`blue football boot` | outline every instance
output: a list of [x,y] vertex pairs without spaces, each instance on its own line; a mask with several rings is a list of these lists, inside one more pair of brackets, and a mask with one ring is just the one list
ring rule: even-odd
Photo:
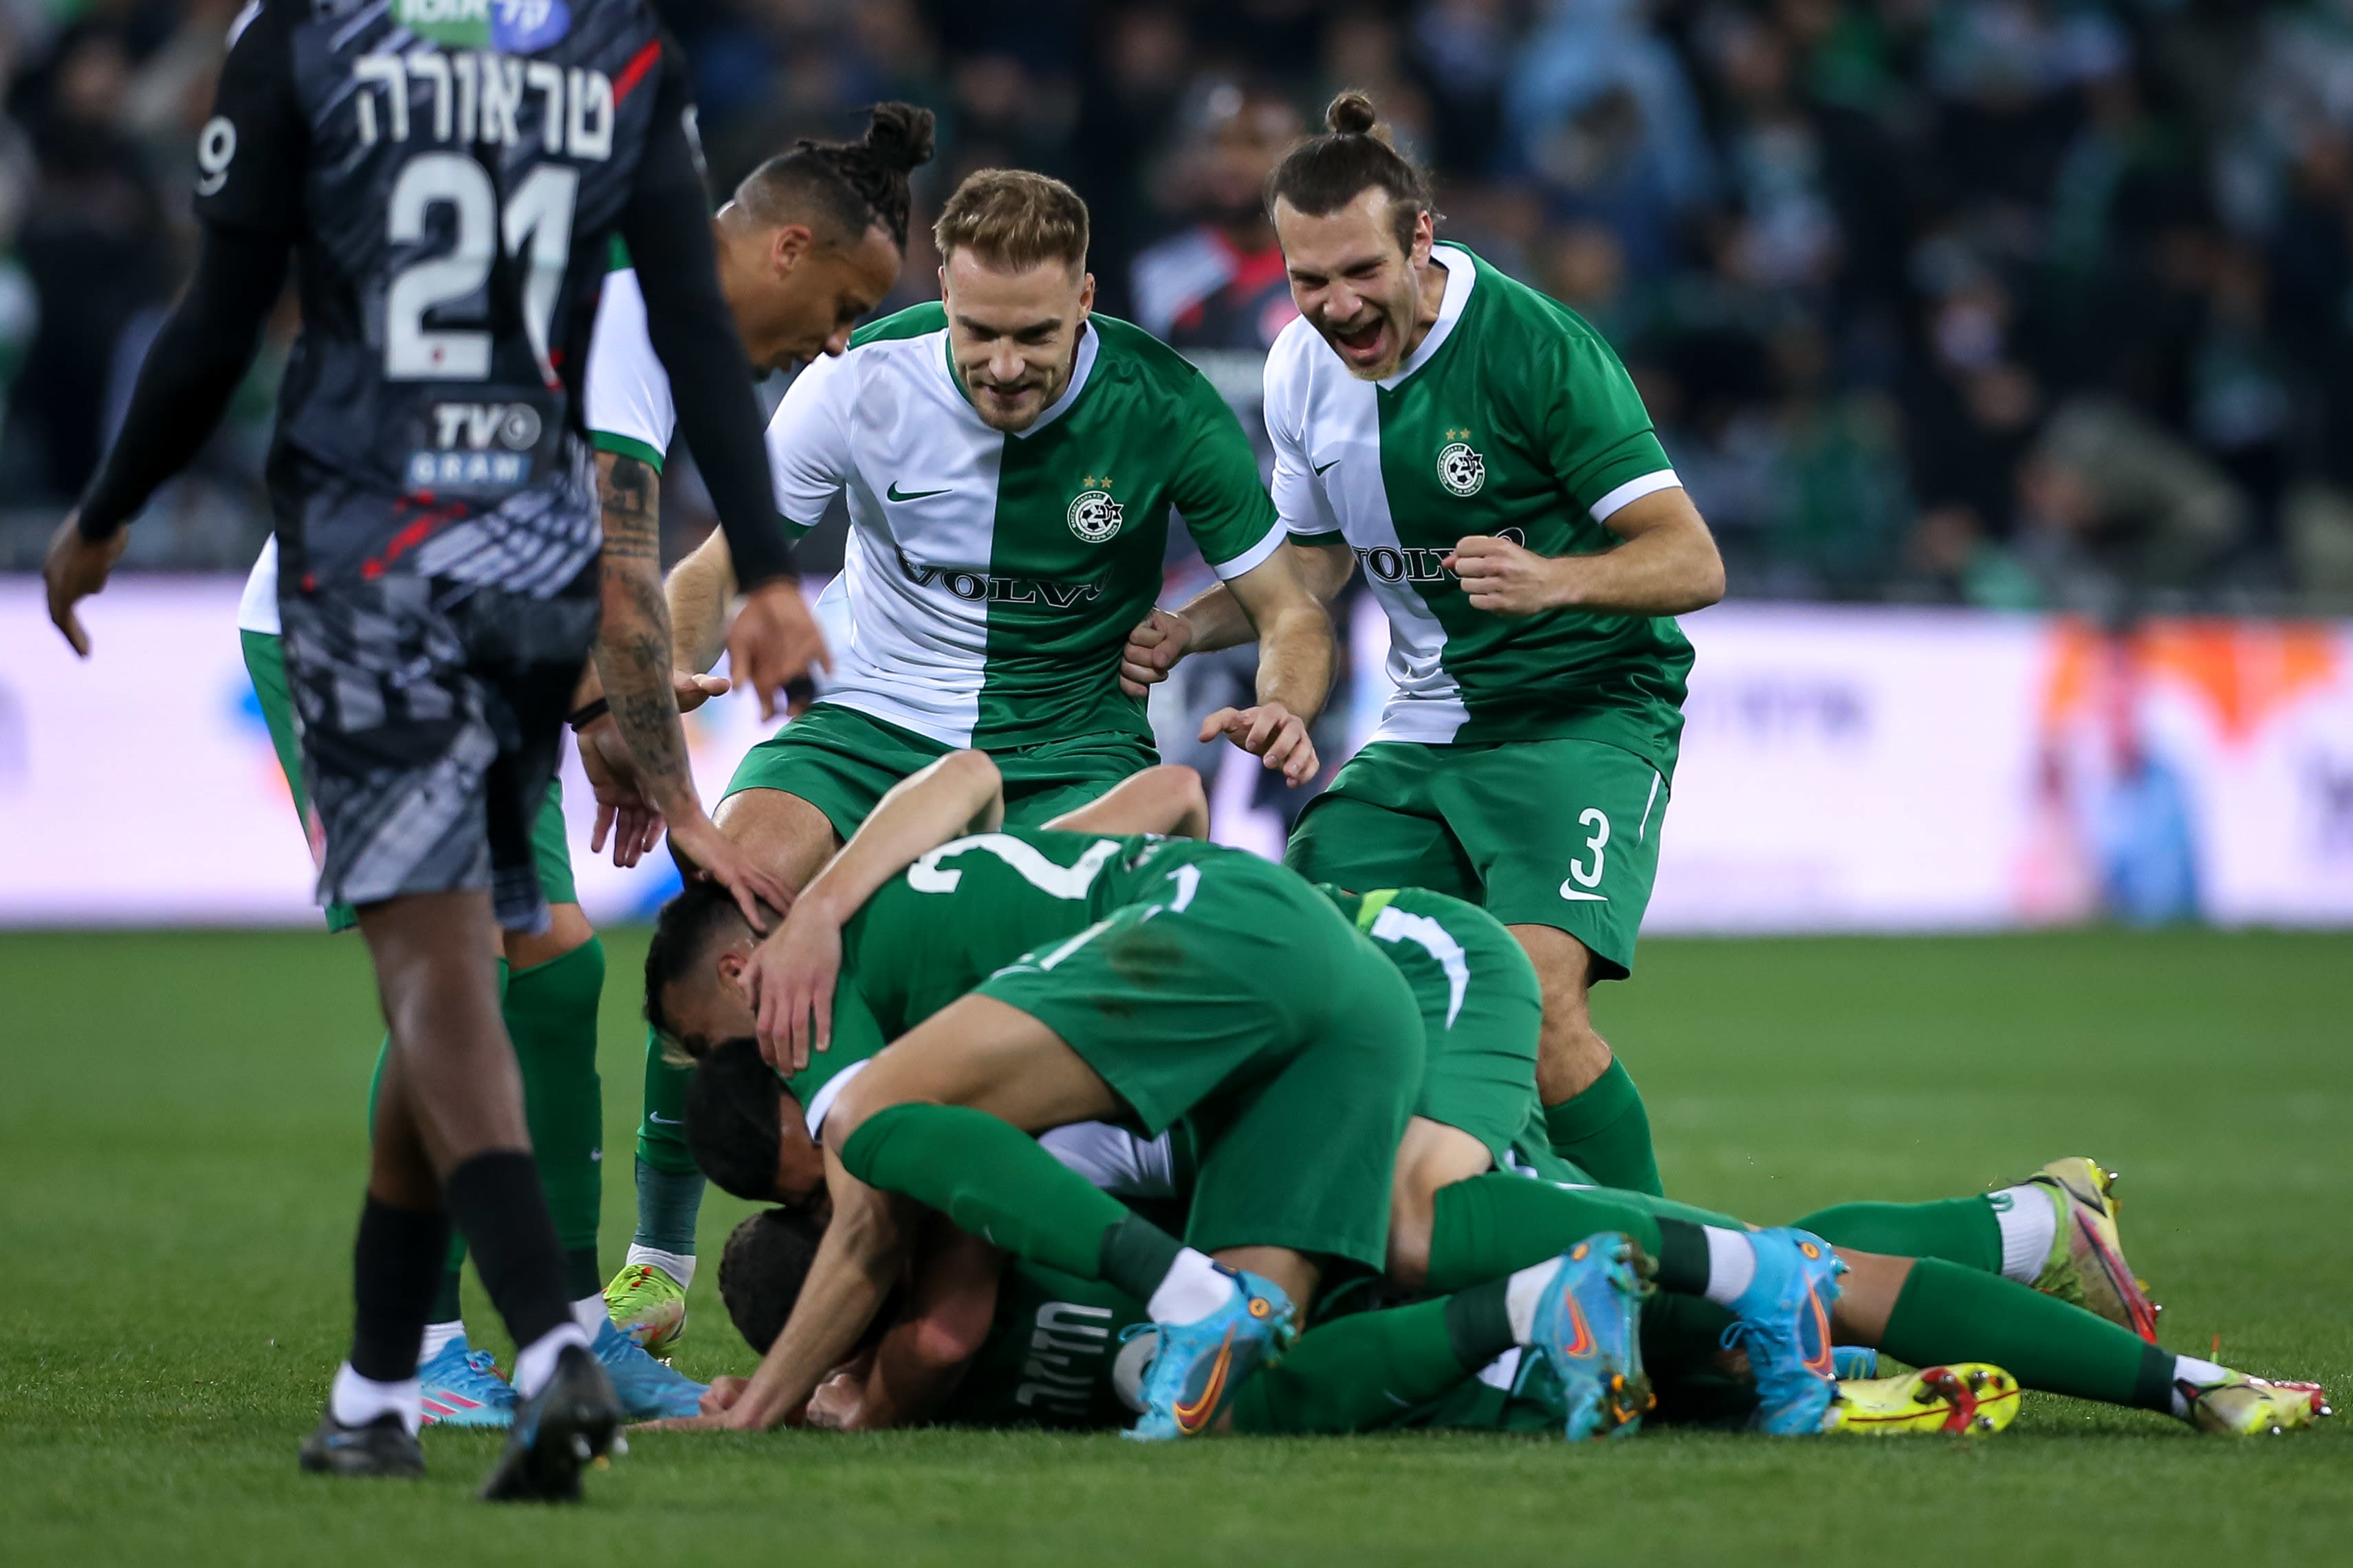
[[1838,1382],[1875,1380],[1878,1376],[1879,1353],[1876,1348],[1841,1345],[1833,1349],[1833,1375]]
[[510,1384],[500,1375],[491,1352],[471,1349],[462,1333],[418,1367],[423,1425],[501,1429],[510,1426],[518,1397]]
[[1725,1331],[1725,1343],[1744,1347],[1755,1379],[1758,1405],[1754,1425],[1759,1430],[1777,1435],[1815,1435],[1827,1429],[1836,1392],[1834,1349],[1831,1329],[1831,1310],[1841,1295],[1837,1277],[1846,1271],[1827,1241],[1792,1226],[1746,1233],[1755,1253],[1756,1269],[1749,1285],[1731,1305],[1738,1320]]
[[652,1357],[607,1317],[600,1320],[592,1347],[596,1358],[604,1366],[627,1415],[633,1421],[699,1415],[701,1397],[707,1388]]
[[1280,1288],[1257,1275],[1216,1266],[1232,1283],[1232,1293],[1227,1304],[1194,1323],[1135,1325],[1122,1338],[1155,1331],[1158,1343],[1143,1379],[1141,1392],[1144,1412],[1124,1436],[1139,1441],[1164,1441],[1196,1436],[1210,1427],[1243,1381],[1259,1367],[1276,1363],[1296,1336],[1293,1305]]
[[1556,1272],[1539,1298],[1534,1317],[1531,1347],[1541,1355],[1557,1377],[1566,1436],[1572,1440],[1632,1436],[1656,1401],[1641,1365],[1638,1319],[1651,1265],[1633,1242],[1622,1234],[1606,1231],[1584,1239],[1560,1257]]

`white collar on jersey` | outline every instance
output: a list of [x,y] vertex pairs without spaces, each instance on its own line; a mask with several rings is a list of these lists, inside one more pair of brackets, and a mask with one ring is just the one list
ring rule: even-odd
[[1433,246],[1433,258],[1443,266],[1447,279],[1439,315],[1425,338],[1395,373],[1376,384],[1384,390],[1392,389],[1429,362],[1445,342],[1464,310],[1475,281],[1475,265],[1468,253],[1451,245]]
[[[1026,438],[1050,426],[1070,408],[1084,390],[1097,356],[1101,335],[1090,324],[1082,327],[1071,379],[1063,393],[1024,430],[1008,433],[1017,438]],[[942,359],[938,363],[959,404],[972,421],[992,430],[972,406],[969,394],[959,380],[944,329]]]

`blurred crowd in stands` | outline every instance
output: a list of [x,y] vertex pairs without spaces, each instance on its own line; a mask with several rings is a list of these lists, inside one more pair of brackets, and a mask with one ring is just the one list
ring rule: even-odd
[[[1678,469],[1723,541],[1736,595],[2073,608],[2108,616],[2164,609],[2333,610],[2353,605],[2353,0],[657,0],[694,65],[712,177],[720,188],[796,136],[855,134],[860,104],[903,97],[940,112],[942,160],[918,184],[928,205],[973,167],[1018,163],[1069,178],[1093,206],[1101,307],[1169,337],[1254,421],[1259,361],[1292,311],[1257,191],[1272,160],[1342,85],[1371,89],[1408,149],[1439,171],[1444,233],[1583,312],[1630,363]],[[44,532],[86,480],[189,257],[192,153],[235,0],[0,0],[0,61],[10,82],[0,128],[0,567],[34,564]],[[291,312],[275,329],[228,429],[135,534],[135,564],[240,570],[267,530],[257,479]],[[930,296],[934,259],[919,239],[896,303]]]

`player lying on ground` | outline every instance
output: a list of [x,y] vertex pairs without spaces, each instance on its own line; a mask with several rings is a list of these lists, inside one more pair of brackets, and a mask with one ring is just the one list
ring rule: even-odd
[[[668,1237],[662,1187],[640,1161],[638,1237],[629,1263],[600,1293],[596,1250],[601,1212],[603,1110],[596,1058],[606,951],[575,898],[558,784],[554,780],[533,826],[533,855],[552,920],[546,932],[503,932],[501,1015],[514,1045],[533,1156],[564,1248],[575,1315],[592,1321],[597,1294],[636,1339],[596,1321],[594,1344],[632,1419],[693,1411],[702,1388],[638,1349],[665,1353],[683,1323],[683,1285],[691,1276],[691,1205],[686,1252],[658,1282],[638,1255],[642,1245]],[[722,290],[754,364],[780,369],[846,346],[844,314],[865,311],[895,280],[907,217],[906,171],[927,155],[931,114],[904,105],[881,105],[860,142],[805,142],[749,174],[712,225]],[[652,478],[662,458],[608,447],[597,457],[613,642],[667,638],[655,561],[642,542],[656,523]],[[417,1375],[425,1423],[503,1427],[511,1420],[515,1395],[488,1353],[469,1344],[459,1310],[463,1242],[455,1240],[432,1308]],[[586,373],[585,405],[593,443],[604,448],[599,409],[659,400],[670,430],[668,375],[653,350],[634,268],[606,273]],[[311,829],[280,631],[277,541],[271,538],[249,575],[237,616],[245,660],[300,816]],[[789,623],[794,584],[782,578],[764,586],[733,626],[743,668],[754,660],[755,629]],[[617,719],[608,711],[576,724],[585,763],[596,764],[600,748],[627,748]],[[670,746],[658,691],[640,678],[638,733]],[[341,903],[326,910],[330,931],[353,929],[357,914]],[[680,698],[687,706],[726,681],[708,679]],[[699,804],[673,805],[699,833]],[[656,756],[659,774],[676,771],[670,757]]]
[[[931,1423],[985,1426],[1123,1427],[1141,1408],[1137,1394],[1157,1338],[1141,1304],[1106,1285],[1055,1273],[990,1247],[933,1217],[889,1325],[821,1385],[805,1414],[808,1426],[865,1431]],[[1367,1306],[1376,1290],[1342,1287],[1318,1312],[1293,1351],[1244,1384],[1217,1429],[1250,1434],[1345,1433],[1422,1426],[1560,1434],[1568,1416],[1556,1364],[1577,1342],[1553,1331],[1576,1318],[1563,1310],[1573,1297],[1589,1323],[1624,1300],[1609,1278],[1625,1238],[1605,1234],[1517,1274],[1440,1299],[1403,1305]],[[1963,1366],[1880,1379],[1841,1379],[1837,1431],[1862,1435],[1926,1432],[1990,1433],[2007,1426],[2017,1411],[2017,1385],[1998,1369]],[[801,1210],[770,1209],[739,1224],[720,1259],[720,1293],[746,1342],[764,1353],[783,1326],[821,1237],[821,1223]],[[1702,1358],[1694,1376],[1663,1384],[1658,1416],[1712,1425],[1745,1425],[1755,1401],[1716,1342],[1655,1327],[1662,1300],[1642,1301],[1642,1363],[1654,1380],[1680,1356]],[[720,1378],[712,1386],[715,1409],[739,1397],[744,1379]]]
[[[353,1347],[301,1458],[305,1468],[365,1476],[420,1473],[418,1353],[454,1229],[462,1233],[516,1345],[521,1411],[486,1497],[576,1497],[580,1466],[607,1448],[623,1413],[565,1290],[565,1257],[535,1171],[492,962],[501,931],[548,927],[530,831],[556,764],[564,710],[611,604],[599,591],[597,514],[575,400],[594,283],[586,264],[622,233],[641,263],[654,341],[681,390],[681,416],[748,583],[788,577],[790,551],[776,527],[744,353],[716,289],[682,65],[637,0],[587,0],[524,34],[480,16],[412,27],[383,9],[353,17],[270,0],[248,6],[234,22],[195,196],[206,236],[193,282],[142,365],[119,439],[83,504],[55,537],[46,568],[53,618],[79,652],[89,647],[73,612],[121,554],[122,525],[204,440],[243,374],[298,247],[303,328],[287,373],[269,478],[283,560],[278,598],[308,794],[323,837],[319,899],[356,908],[392,1040],[375,1105],[368,1190],[355,1250]],[[708,828],[661,751],[673,715],[624,729],[681,814],[672,828],[710,846],[703,869],[747,893],[775,886]],[[607,679],[669,683],[668,645],[635,635],[601,650]],[[498,107],[450,89],[501,63],[535,84]]]
[[[1240,425],[1198,370],[1136,327],[1093,313],[1087,207],[1065,184],[1035,174],[994,169],[969,175],[950,197],[935,227],[943,299],[859,329],[845,354],[815,365],[795,382],[769,426],[778,509],[797,532],[844,503],[851,522],[843,571],[820,608],[851,627],[820,701],[743,759],[715,814],[722,829],[797,889],[901,778],[960,746],[990,750],[1003,761],[1009,821],[1031,826],[1074,808],[1155,759],[1143,700],[1122,691],[1115,677],[1124,635],[1158,593],[1172,512],[1231,587],[1233,605],[1262,647],[1255,706],[1212,715],[1203,735],[1225,732],[1297,784],[1317,768],[1306,733],[1330,683],[1329,617],[1300,582]],[[678,1133],[683,1076],[664,1070],[649,1036],[647,1110],[638,1152],[651,1202],[630,1262],[643,1272],[616,1310],[659,1334],[681,1309],[701,1184]],[[668,602],[683,668],[707,670],[720,652],[735,574],[724,538],[715,536],[672,572]],[[590,416],[600,445],[617,453],[663,449],[670,434],[665,405],[600,397],[592,379]],[[625,819],[616,840],[625,861],[645,845]]]
[[[1270,212],[1299,311],[1266,358],[1264,415],[1275,454],[1272,494],[1311,588],[1329,602],[1362,565],[1390,625],[1392,694],[1374,735],[1300,817],[1285,861],[1312,879],[1357,889],[1419,884],[1479,902],[1514,929],[1540,973],[1546,1007],[1539,1081],[1556,1149],[1613,1186],[1662,1191],[1640,1093],[1590,1022],[1588,987],[1630,973],[1672,791],[1692,648],[1672,618],[1721,598],[1724,570],[1709,531],[1670,465],[1633,384],[1608,343],[1572,312],[1453,244],[1438,244],[1430,180],[1390,145],[1363,95],[1342,94],[1326,113],[1330,132],[1293,148],[1268,184]],[[1215,587],[1175,612],[1156,612],[1136,628],[1123,669],[1140,690],[1182,657],[1249,640],[1224,592]]]
[[[1535,1000],[1523,961],[1490,916],[1445,896],[1411,889],[1361,898],[1333,894],[1412,982],[1426,1037],[1416,1113],[1397,1163],[1388,1258],[1392,1275],[1411,1285],[1434,1273],[1448,1289],[1538,1261],[1599,1228],[1634,1231],[1660,1260],[1665,1286],[1732,1307],[1765,1389],[1760,1421],[1769,1431],[1816,1431],[1830,1410],[1829,1345],[1819,1334],[1846,1265],[1862,1270],[1840,1315],[1871,1345],[1912,1292],[1920,1301],[1892,1330],[1914,1352],[1943,1331],[1932,1319],[1954,1297],[1980,1320],[2008,1301],[2030,1337],[2091,1326],[2022,1290],[1979,1300],[1978,1281],[1929,1275],[1910,1293],[1913,1256],[1956,1241],[1966,1263],[1982,1261],[1987,1236],[2018,1252],[2036,1282],[2096,1305],[2152,1341],[2155,1312],[2124,1265],[2106,1194],[2089,1162],[2060,1162],[2031,1184],[1956,1205],[1850,1205],[1812,1217],[1837,1239],[1860,1234],[1878,1244],[1924,1242],[1897,1258],[1846,1247],[1842,1262],[1820,1236],[1799,1227],[1751,1234],[1743,1222],[1639,1194],[1598,1194],[1489,1171],[1498,1165],[1580,1184],[1585,1177],[1545,1149],[1532,1081]],[[758,1000],[763,1047],[777,1064],[807,1072],[833,1007],[844,918],[911,861],[906,886],[955,888],[969,868],[1029,856],[1033,879],[1078,851],[1037,835],[988,835],[922,850],[976,810],[986,823],[998,808],[987,760],[966,753],[900,785],[771,937],[760,942],[706,896],[700,904],[717,917],[689,938],[691,985],[649,963],[649,996],[691,1034],[752,1021],[742,1002],[727,1007],[731,980]],[[1117,790],[1082,814],[1087,823],[1117,826],[1199,805],[1154,786],[1186,772],[1166,768]],[[2133,1350],[2137,1382],[2232,1388],[2216,1408],[2246,1405],[2248,1384],[2202,1363],[2176,1363]],[[1910,1361],[2004,1360],[1990,1351],[1949,1346]],[[2131,1385],[2089,1397],[2149,1397],[2149,1388]],[[2061,1392],[2091,1388],[2066,1365],[2046,1374],[2073,1380]],[[806,1098],[814,1131],[830,1104]],[[2105,1323],[2116,1354],[2134,1337]],[[1431,1156],[1409,1165],[1417,1137]],[[1974,1209],[1975,1227],[1948,1210]],[[679,936],[681,907],[666,921]]]

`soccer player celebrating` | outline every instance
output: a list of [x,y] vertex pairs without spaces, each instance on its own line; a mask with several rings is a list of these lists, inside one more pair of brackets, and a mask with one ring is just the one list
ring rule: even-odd
[[[1329,616],[1303,584],[1239,422],[1208,382],[1181,357],[1130,324],[1092,313],[1086,205],[1062,183],[1019,171],[983,170],[964,180],[935,224],[943,298],[859,330],[841,356],[814,364],[796,381],[769,426],[778,509],[795,530],[815,524],[839,497],[852,521],[844,569],[820,606],[852,624],[821,701],[742,761],[715,815],[723,831],[796,889],[805,883],[897,781],[963,746],[989,751],[1004,773],[1008,822],[1031,826],[1081,805],[1155,759],[1143,703],[1117,682],[1122,637],[1158,592],[1172,510],[1225,582],[1238,622],[1262,647],[1254,705],[1209,714],[1202,738],[1225,733],[1296,784],[1317,771],[1307,727],[1325,698],[1332,650]],[[631,1268],[667,1270],[691,1252],[701,1184],[677,1134],[684,1077],[650,1064],[641,1154],[660,1225],[631,1247]],[[668,600],[682,662],[704,670],[716,660],[734,577],[727,541],[716,536],[672,572]],[[662,449],[669,437],[667,410],[608,405],[591,380],[598,443],[617,453]],[[667,1297],[668,1272],[630,1288]],[[616,1300],[625,1318],[663,1310]]]
[[[1362,563],[1391,624],[1393,694],[1375,735],[1303,817],[1285,858],[1311,879],[1358,889],[1415,884],[1472,899],[1510,925],[1537,967],[1546,1004],[1538,1083],[1558,1152],[1610,1185],[1659,1191],[1646,1115],[1631,1079],[1590,1024],[1589,984],[1629,973],[1670,789],[1691,648],[1671,618],[1721,597],[1723,568],[1706,526],[1676,479],[1630,379],[1608,345],[1577,316],[1453,246],[1437,246],[1428,180],[1377,132],[1372,103],[1347,92],[1326,112],[1330,132],[1293,149],[1269,182],[1270,204],[1301,320],[1283,331],[1268,360],[1265,416],[1276,452],[1274,498],[1316,593],[1329,602]],[[1155,611],[1134,633],[1123,674],[1139,690],[1187,653],[1228,647],[1249,637],[1222,585],[1172,613]]]
[[454,1227],[463,1235],[516,1344],[520,1411],[488,1498],[572,1498],[583,1462],[605,1451],[622,1412],[567,1292],[564,1250],[532,1161],[518,1077],[491,961],[501,929],[544,932],[550,921],[530,838],[558,752],[561,721],[593,643],[619,721],[682,848],[746,901],[781,890],[715,833],[681,763],[666,644],[633,588],[654,570],[635,536],[599,563],[598,516],[575,399],[596,266],[617,230],[638,259],[653,339],[670,370],[717,508],[764,605],[746,658],[789,673],[819,642],[789,582],[789,552],[775,524],[744,353],[716,288],[684,69],[638,0],[584,0],[571,11],[428,16],[396,5],[349,16],[258,0],[234,24],[216,111],[199,140],[201,250],[193,284],[143,365],[121,436],[83,504],[53,540],[46,569],[52,617],[79,652],[89,648],[74,610],[121,555],[123,524],[203,441],[240,378],[296,250],[305,323],[282,392],[270,486],[283,561],[278,599],[310,806],[323,834],[319,897],[356,909],[392,1038],[375,1107],[370,1177],[354,1256],[355,1331],[303,1468],[350,1475],[417,1475],[418,1352]]

